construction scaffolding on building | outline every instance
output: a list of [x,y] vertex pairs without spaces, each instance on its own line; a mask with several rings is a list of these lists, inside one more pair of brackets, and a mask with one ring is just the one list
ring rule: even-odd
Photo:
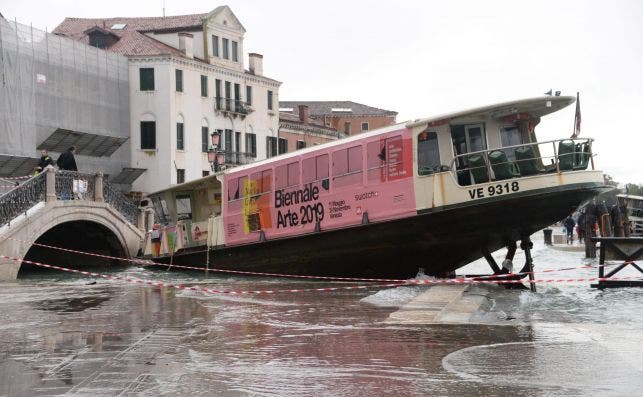
[[92,173],[101,172],[115,177],[130,166],[129,74],[127,57],[109,52],[0,17],[0,177],[29,175],[38,161],[40,149],[49,149],[54,158],[71,146],[76,146],[77,163],[80,171]]

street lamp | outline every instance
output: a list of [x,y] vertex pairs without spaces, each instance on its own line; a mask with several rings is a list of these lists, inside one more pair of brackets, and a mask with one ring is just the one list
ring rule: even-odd
[[211,140],[212,146],[208,150],[207,154],[208,156],[208,160],[211,165],[213,173],[219,171],[220,166],[224,164],[225,160],[224,154],[219,150],[220,138],[220,134],[218,131],[214,131],[211,135]]

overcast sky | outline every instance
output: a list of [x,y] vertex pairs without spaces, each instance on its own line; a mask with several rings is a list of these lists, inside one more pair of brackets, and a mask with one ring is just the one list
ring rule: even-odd
[[[596,165],[618,181],[643,184],[643,128],[635,118],[643,114],[643,0],[599,1],[402,1],[381,3],[369,1],[301,1],[230,0],[225,2],[165,0],[166,16],[208,12],[220,5],[228,4],[246,29],[245,51],[264,54],[264,75],[283,82],[280,91],[280,100],[350,100],[398,112],[398,122],[496,102],[538,96],[551,89],[560,90],[565,95],[581,94],[582,136],[595,138]],[[164,0],[111,0],[107,2],[59,0],[41,1],[0,0],[0,11],[5,17],[43,29],[51,30],[67,17],[161,16]],[[571,136],[575,108],[571,107],[543,119],[537,130],[539,141]]]

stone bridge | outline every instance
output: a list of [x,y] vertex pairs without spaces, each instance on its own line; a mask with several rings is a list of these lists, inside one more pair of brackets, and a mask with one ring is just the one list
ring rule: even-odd
[[45,245],[118,257],[131,257],[137,253],[145,229],[146,214],[120,192],[105,182],[102,174],[90,175],[66,171],[56,171],[51,168],[0,197],[0,254],[16,259],[0,258],[0,280],[9,280],[17,278],[21,272],[33,270],[36,266],[23,264],[22,259],[65,267],[80,268],[103,266],[124,265],[123,261],[105,259],[43,247]]

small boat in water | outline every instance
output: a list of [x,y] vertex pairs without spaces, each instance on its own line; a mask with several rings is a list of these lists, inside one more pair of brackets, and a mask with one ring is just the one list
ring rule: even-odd
[[500,248],[511,245],[573,212],[580,204],[605,190],[602,172],[594,169],[592,139],[562,139],[540,142],[536,141],[535,128],[542,118],[575,102],[575,97],[548,96],[508,102],[402,123],[219,172],[213,175],[169,188],[150,195],[156,221],[163,225],[159,252],[153,252],[150,232],[143,248],[144,255],[160,263],[252,272],[263,272],[298,275],[405,278],[415,276],[421,267],[430,275],[445,275],[468,263]]

